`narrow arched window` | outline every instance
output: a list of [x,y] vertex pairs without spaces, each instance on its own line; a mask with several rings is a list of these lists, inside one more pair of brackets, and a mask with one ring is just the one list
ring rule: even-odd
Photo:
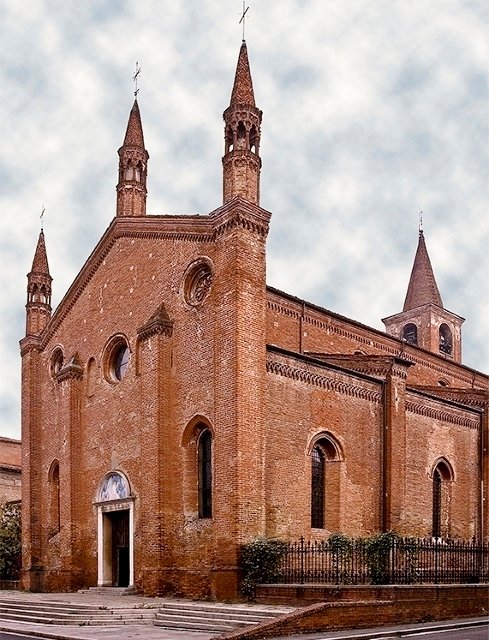
[[49,489],[49,537],[56,535],[60,530],[60,485],[59,464],[57,461],[53,461],[48,475]]
[[433,511],[432,534],[435,537],[440,537],[441,533],[441,519],[442,497],[442,477],[438,468],[434,470],[433,479]]
[[311,527],[316,528],[324,528],[325,493],[325,456],[324,452],[320,446],[316,445],[312,451],[312,464],[311,487]]
[[237,132],[236,149],[246,149],[247,143],[247,135],[246,128],[243,122],[241,121],[238,123]]
[[452,353],[452,334],[450,329],[447,324],[444,323],[440,325],[439,332],[439,348],[440,352],[445,353],[449,355]]
[[447,462],[440,460],[433,471],[432,480],[432,537],[447,537],[450,533],[450,519],[449,508],[450,504],[449,489],[450,482],[453,478],[453,474]]
[[414,345],[418,345],[417,331],[417,327],[414,323],[410,323],[405,325],[403,329],[402,336],[402,340],[410,344]]
[[200,434],[198,445],[198,506],[199,518],[212,518],[212,434],[207,428]]

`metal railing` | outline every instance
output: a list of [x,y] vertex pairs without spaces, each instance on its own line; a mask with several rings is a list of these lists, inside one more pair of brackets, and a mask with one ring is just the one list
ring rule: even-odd
[[489,582],[489,544],[472,541],[460,541],[448,539],[428,539],[400,538],[396,536],[383,542],[382,546],[372,545],[368,539],[356,539],[342,538],[338,544],[338,538],[322,541],[306,541],[303,537],[297,542],[288,543],[280,564],[277,582],[286,583],[314,583],[355,585],[360,584],[419,584],[423,583],[444,584]]

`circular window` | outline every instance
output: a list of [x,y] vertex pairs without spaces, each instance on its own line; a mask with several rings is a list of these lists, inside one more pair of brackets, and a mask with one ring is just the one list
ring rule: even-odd
[[58,346],[54,351],[51,358],[51,374],[54,378],[61,370],[63,366],[64,359],[62,350]]
[[106,348],[104,360],[104,370],[105,378],[110,382],[118,382],[122,380],[126,374],[129,365],[130,357],[130,349],[124,337],[117,336],[111,340]]
[[118,381],[122,380],[127,370],[129,362],[129,349],[126,344],[121,344],[115,349],[113,357],[113,372],[114,376]]
[[190,267],[185,278],[184,287],[184,293],[186,302],[193,306],[201,305],[210,292],[213,276],[211,267],[206,261],[200,261]]

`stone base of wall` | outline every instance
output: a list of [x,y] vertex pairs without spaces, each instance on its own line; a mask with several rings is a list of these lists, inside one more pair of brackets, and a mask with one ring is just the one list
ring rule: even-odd
[[[223,640],[251,640],[297,633],[319,632],[352,628],[356,629],[373,627],[488,615],[489,611],[489,585],[439,585],[363,587],[330,587],[318,585],[309,586],[299,585],[273,585],[260,587],[258,601],[262,603],[275,603],[303,606],[304,608],[248,631],[239,631],[222,636]],[[330,600],[308,605],[309,598],[324,596]],[[276,588],[276,595],[272,594]],[[360,600],[364,596],[367,600]]]

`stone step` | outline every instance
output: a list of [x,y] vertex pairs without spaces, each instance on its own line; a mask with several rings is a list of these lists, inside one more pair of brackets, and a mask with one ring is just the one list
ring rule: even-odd
[[40,618],[36,615],[31,616],[26,614],[9,614],[0,616],[0,620],[31,623],[47,625],[66,626],[110,626],[139,625],[144,624],[151,625],[153,622],[153,616],[149,619],[145,618],[119,618],[112,619],[107,617],[99,619],[93,619],[89,618],[80,620],[53,618]]
[[119,596],[136,595],[137,593],[135,587],[120,587],[99,586],[95,587],[90,587],[87,589],[82,589],[77,592],[83,594],[100,595],[110,595]]
[[158,610],[153,625],[169,629],[193,631],[203,631],[219,633],[244,627],[248,627],[272,620],[281,614],[294,610],[290,608],[272,609],[264,607],[258,607],[243,605],[226,605],[206,603],[182,602],[167,602]]
[[47,609],[51,610],[54,608],[61,610],[71,610],[73,609],[85,611],[99,611],[108,610],[107,605],[87,604],[83,604],[55,601],[57,600],[42,601],[23,599],[14,599],[16,598],[8,599],[0,599],[0,607],[6,606],[7,607],[13,606],[18,607],[25,608],[40,609],[38,610]]
[[189,621],[185,622],[172,620],[171,619],[163,620],[155,619],[154,625],[166,629],[172,629],[180,631],[204,631],[216,633],[220,633],[237,629],[240,627],[236,625],[212,623],[201,621]]
[[184,608],[167,610],[160,610],[156,615],[156,619],[173,618],[177,619],[181,617],[189,619],[214,620],[215,619],[226,621],[247,624],[256,624],[272,620],[275,616],[269,615],[259,615],[252,613],[233,611],[222,611],[219,609],[212,611],[207,610],[191,611]]
[[77,618],[104,617],[112,618],[115,617],[154,617],[154,610],[142,608],[93,608],[81,610],[75,606],[69,608],[45,605],[14,604],[9,606],[0,605],[0,617],[5,614],[12,612],[21,613],[25,612],[37,615],[41,617]]

